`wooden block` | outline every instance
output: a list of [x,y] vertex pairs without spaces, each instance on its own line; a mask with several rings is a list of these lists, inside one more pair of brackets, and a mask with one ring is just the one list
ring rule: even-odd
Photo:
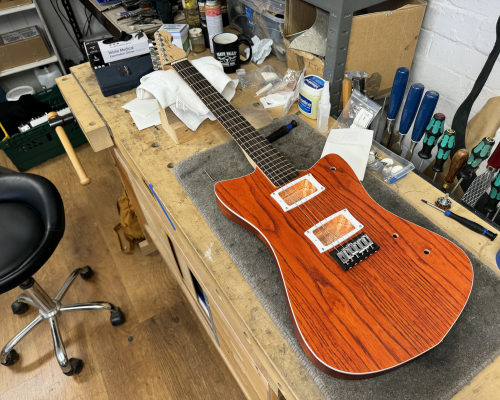
[[[160,118],[164,129],[176,144],[181,144],[191,140],[197,137],[217,130],[224,129],[218,121],[212,121],[208,119],[202,122],[196,131],[193,131],[186,126],[173,112],[170,108],[164,109],[159,104],[160,112]],[[272,122],[272,119],[266,112],[259,103],[254,103],[258,105],[250,104],[237,110],[248,120],[248,122],[257,129],[266,125]]]
[[64,98],[74,115],[83,132],[87,138],[94,152],[97,152],[113,146],[113,142],[106,125],[73,75],[70,74],[56,79],[56,82]]
[[181,144],[202,135],[216,130],[223,129],[218,121],[212,121],[208,119],[202,122],[202,123],[195,132],[190,129],[172,112],[170,108],[164,109],[160,106],[160,117],[163,128],[176,144]]
[[139,246],[143,255],[146,256],[156,251],[157,249],[154,243],[145,239],[139,243]]

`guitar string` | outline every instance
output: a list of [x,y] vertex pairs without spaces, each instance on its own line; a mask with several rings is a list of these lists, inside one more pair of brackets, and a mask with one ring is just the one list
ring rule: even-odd
[[[330,242],[333,243],[337,241],[342,242],[338,239],[341,239],[342,235],[337,235],[337,234],[330,231],[327,226],[321,225],[323,226],[318,227],[318,229],[323,235],[325,238],[327,244],[330,240]],[[314,205],[321,210],[317,210],[321,214],[326,213],[327,216],[330,216],[332,214],[327,211],[319,204],[314,200],[310,206]],[[309,210],[309,209],[306,204],[305,207],[314,217],[316,219],[320,222],[325,219],[325,215],[322,215],[322,219],[320,220],[313,211]],[[285,192],[288,198],[291,198],[291,195],[296,195],[296,191],[294,192],[290,192],[290,188],[288,188]],[[238,124],[234,125],[234,126],[230,126],[230,128],[237,128],[237,126],[236,125],[240,124],[242,122],[238,122]],[[308,218],[312,225],[315,226],[317,225],[309,218]],[[239,114],[237,116],[231,119],[240,118]],[[204,83],[199,81],[195,83],[202,84]],[[325,229],[330,235],[324,233]],[[335,248],[337,247],[339,243],[333,247]],[[326,208],[328,206],[324,203],[323,203]],[[220,100],[224,102],[225,104],[225,98],[224,100]],[[229,113],[232,117],[231,113],[232,109]],[[212,97],[209,99],[213,101]],[[209,94],[207,97],[211,97]],[[245,119],[244,122],[248,122]],[[330,238],[333,237],[333,240]],[[193,65],[193,69],[195,69]],[[214,101],[217,102],[218,100]],[[225,105],[221,106],[224,107]],[[243,119],[242,115],[241,118]],[[200,76],[202,76],[201,73]],[[247,128],[249,127],[244,127]]]
[[[184,69],[175,68],[178,73],[182,74],[182,76],[187,82],[190,86],[194,87],[195,91],[198,92],[206,91],[207,89],[214,90],[214,89],[210,84],[196,68],[191,63],[187,62],[188,65],[185,65],[180,62],[175,65],[181,64],[180,66]],[[231,120],[221,121],[221,123],[226,122],[224,123],[230,126],[227,129],[236,137],[235,132],[232,133],[233,129],[238,129],[240,132],[242,128],[237,128],[237,125],[247,123],[250,127],[243,127],[244,130],[253,128],[236,109],[232,110],[233,107],[217,92],[213,92],[201,98],[202,102],[206,98],[210,98],[212,107],[216,103],[221,102],[222,104],[221,108],[227,107],[228,105],[230,106],[229,111],[223,110],[227,112],[218,118],[222,119],[225,115],[229,115],[233,118],[230,119],[243,119],[236,124],[232,126],[230,124]],[[326,223],[322,225],[318,226],[321,222],[327,218],[318,210],[323,219],[318,218],[316,214],[307,207],[306,203],[301,203],[318,222],[318,224],[314,223],[299,205],[297,207],[311,223],[315,227],[321,232],[325,239],[327,244],[331,236],[334,240],[331,242],[333,243],[341,239],[342,236],[339,235],[330,231],[327,226]],[[296,195],[297,191],[293,191],[293,188],[291,194],[289,188],[283,190],[286,195],[292,202],[299,200],[297,196],[293,200],[291,195]],[[194,81],[191,81],[195,79],[194,74],[188,75],[187,70],[190,68],[194,69],[195,73],[200,75],[201,79]],[[275,175],[273,180],[277,181],[283,185],[287,183],[286,180],[284,183],[283,180],[287,177],[280,177],[277,180]],[[254,152],[259,150],[258,148],[256,149],[253,147],[261,143],[257,143],[253,145],[249,142],[250,147]],[[247,152],[248,150],[243,142],[242,146]],[[198,85],[204,85],[206,86],[199,89]],[[272,153],[273,156],[280,156],[279,153],[277,154]],[[252,136],[251,140],[255,140],[257,138]],[[222,98],[218,99],[215,95],[218,95]],[[247,134],[255,133],[251,131],[246,133]],[[267,149],[275,149],[269,146]],[[237,114],[232,116],[236,110]],[[258,160],[261,164],[262,164],[262,160]],[[291,170],[291,166],[286,168]],[[324,207],[320,207],[324,212],[326,211],[322,208]],[[326,230],[330,235],[326,234],[325,231]],[[215,96],[215,100],[211,98]],[[314,202],[317,208],[318,205]],[[264,166],[268,166],[265,163]],[[204,81],[207,83],[205,85]],[[317,238],[321,241],[319,237]]]
[[[296,195],[296,190],[294,193],[293,188],[291,192],[289,187],[288,189],[284,189],[284,192],[287,196],[289,198],[293,201],[295,200],[291,199],[291,195]],[[313,226],[314,226],[318,225],[314,223],[305,212],[304,214],[309,220]],[[203,82],[199,82],[202,80],[198,80],[195,82],[188,81],[188,83],[195,84],[203,84]],[[308,211],[319,221],[317,222],[321,222],[321,221],[312,211],[308,209]],[[318,227],[320,231],[323,230],[324,232],[325,228],[326,227],[321,226],[319,227]],[[338,237],[328,230],[329,233],[337,239],[338,239]],[[323,234],[328,241],[328,235],[323,232]],[[232,118],[240,118],[239,114]],[[184,78],[193,78],[194,80],[194,77],[187,77],[187,76]],[[185,72],[185,70],[184,69],[179,72]],[[233,128],[234,130],[234,126],[230,126],[229,128]],[[195,71],[196,71],[195,67],[193,66],[192,66]],[[246,151],[246,145],[245,147],[243,143],[243,147],[245,148]],[[241,122],[248,122],[245,120]],[[210,95],[209,95],[205,97],[210,97]],[[216,100],[215,102],[219,101],[220,100]],[[184,76],[186,74],[183,74],[183,78]],[[203,89],[207,89],[207,87],[206,87]],[[213,99],[209,99],[213,101],[214,103]],[[195,89],[198,89],[196,86]],[[209,86],[208,89],[211,89]],[[199,73],[198,70],[197,73]],[[243,118],[242,115],[241,118]],[[225,103],[225,98],[224,101]]]
[[[192,64],[188,63],[188,66],[182,65],[182,66],[187,68],[181,70],[178,70],[179,73],[183,73],[183,78],[187,80],[190,85],[195,86],[195,88],[198,92],[208,89],[214,90],[213,89],[207,80],[208,87],[207,85],[202,89],[201,89],[194,85],[202,85],[205,80],[203,76],[197,70]],[[298,206],[297,206],[311,223],[315,227],[321,232],[328,244],[329,239],[330,239],[329,235],[324,233],[325,229],[329,233],[332,238],[333,236],[333,242],[338,241],[343,236],[331,232],[325,224],[318,226],[324,219],[326,219],[324,215],[322,215],[323,219],[319,219],[313,211],[309,210],[309,208],[303,203],[305,207],[318,222],[318,224],[315,224],[303,210]],[[198,74],[203,78],[191,83],[191,78],[195,79],[193,75],[189,76],[185,73],[188,68],[192,68],[197,72],[194,72]],[[212,93],[206,96],[214,103],[217,102],[223,102],[223,108],[229,104],[230,107],[232,107],[224,98],[220,99],[213,100],[211,97],[216,94],[220,95],[217,91],[217,93]],[[284,189],[284,191],[288,198],[294,201],[289,194],[296,195],[297,191],[290,193],[290,188]],[[249,123],[240,115],[233,116],[232,119],[237,118],[241,118],[244,120],[235,125],[237,125],[243,122]],[[230,132],[237,126],[231,126],[227,129],[231,129]],[[225,114],[230,114],[235,111],[231,110]],[[244,145],[242,142],[242,147],[244,147],[246,151],[248,151]],[[324,212],[326,211],[322,208],[324,207],[320,207]],[[249,127],[244,127],[244,129],[248,129]],[[301,200],[296,197],[296,200]],[[253,149],[252,145],[249,146],[254,150]],[[206,98],[202,98],[202,102],[203,100]],[[282,184],[287,182],[281,182]],[[220,121],[223,122],[228,122],[226,121]],[[236,132],[231,132],[234,134]],[[316,202],[314,202],[316,205],[317,206]],[[279,180],[283,179],[283,177]],[[335,248],[338,246],[334,246]],[[320,213],[321,215],[321,210]]]

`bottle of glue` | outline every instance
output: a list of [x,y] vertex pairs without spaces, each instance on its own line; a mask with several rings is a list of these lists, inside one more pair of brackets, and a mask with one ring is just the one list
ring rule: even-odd
[[328,130],[328,126],[330,114],[331,106],[330,102],[329,81],[325,81],[325,84],[322,93],[321,98],[318,105],[317,122],[317,130],[321,133],[326,133]]

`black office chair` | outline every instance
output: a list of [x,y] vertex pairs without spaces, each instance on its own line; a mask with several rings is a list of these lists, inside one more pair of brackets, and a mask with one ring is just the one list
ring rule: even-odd
[[13,312],[18,315],[26,312],[31,304],[39,309],[39,315],[19,333],[10,340],[1,351],[0,363],[8,367],[18,361],[19,355],[13,348],[36,326],[46,318],[50,323],[56,356],[62,371],[69,376],[79,374],[83,367],[83,360],[72,358],[68,360],[59,329],[57,316],[60,312],[86,310],[111,310],[111,322],[114,327],[125,323],[125,317],[121,310],[108,302],[93,302],[64,305],[60,304],[70,286],[79,274],[85,281],[93,276],[93,270],[88,266],[74,270],[53,299],[42,289],[32,276],[41,268],[54,252],[64,233],[65,227],[64,206],[59,193],[53,184],[45,178],[36,175],[15,173],[0,176],[0,295],[18,286],[23,290],[11,307]]

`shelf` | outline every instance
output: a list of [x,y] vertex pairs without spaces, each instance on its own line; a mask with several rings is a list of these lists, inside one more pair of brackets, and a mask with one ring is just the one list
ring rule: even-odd
[[48,58],[28,64],[2,71],[0,71],[0,77],[2,77],[17,73],[26,70],[32,69],[36,67],[42,66],[47,64],[54,63],[59,61],[56,55],[54,55]]
[[30,10],[35,8],[35,4],[33,3],[29,4],[23,5],[22,6],[14,7],[6,9],[0,10],[0,16],[6,15],[19,12]]

